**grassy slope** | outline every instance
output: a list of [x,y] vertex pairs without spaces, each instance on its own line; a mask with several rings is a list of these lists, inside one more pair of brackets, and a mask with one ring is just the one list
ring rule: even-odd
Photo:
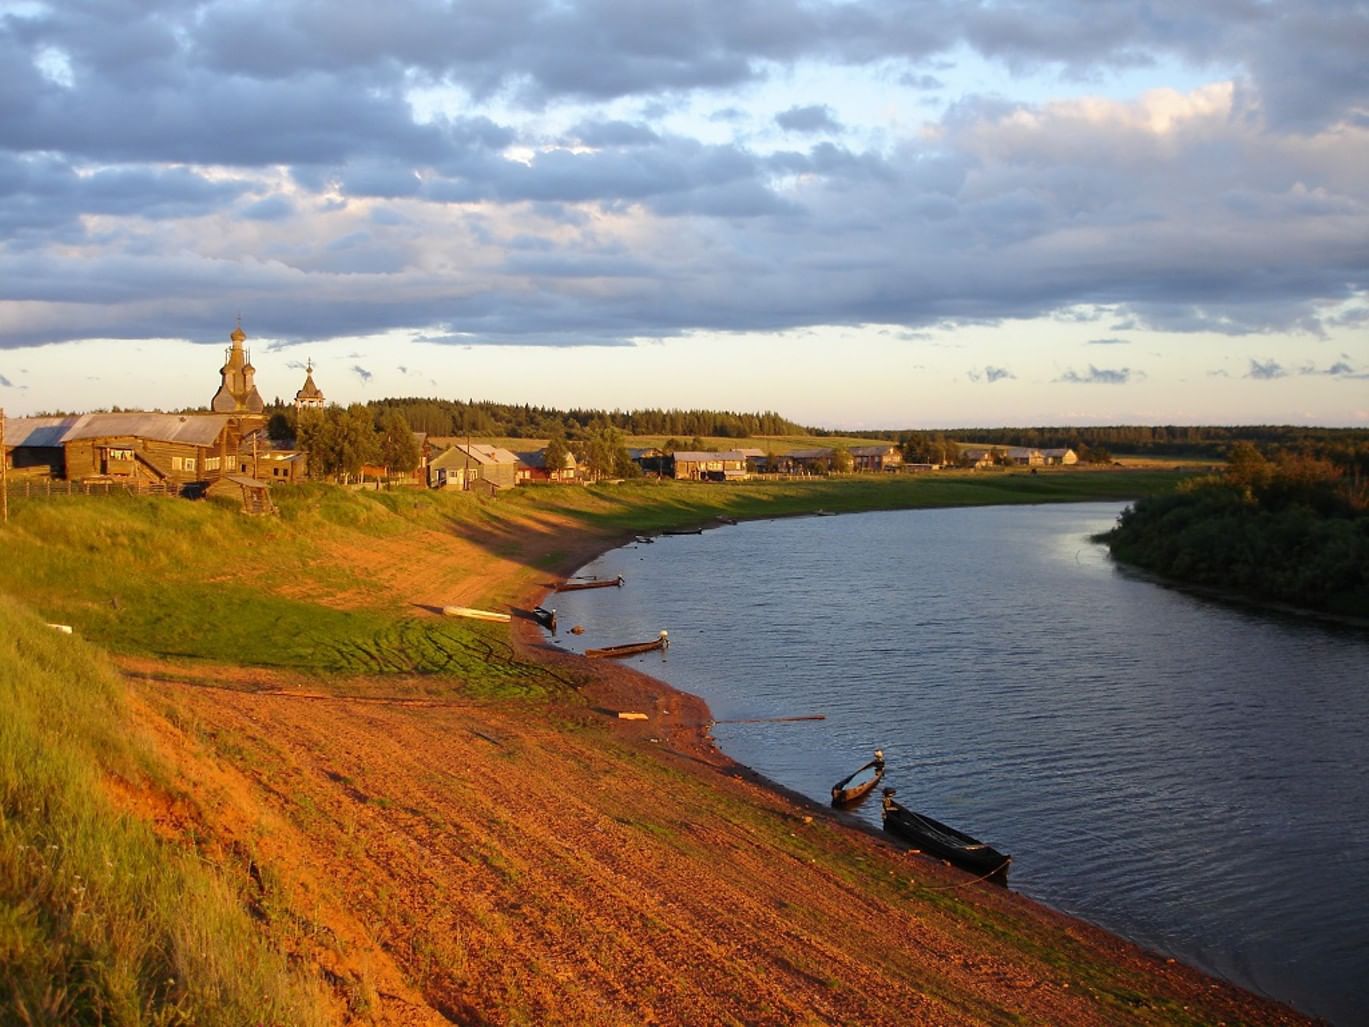
[[329,1021],[320,995],[292,973],[264,941],[245,910],[234,879],[206,868],[193,852],[159,840],[144,821],[121,814],[109,796],[106,783],[112,778],[135,784],[166,773],[146,741],[129,728],[122,683],[101,654],[77,638],[56,633],[10,598],[0,596],[0,815],[0,1016],[5,1022],[67,1024],[238,1024],[257,1021],[308,1024]]

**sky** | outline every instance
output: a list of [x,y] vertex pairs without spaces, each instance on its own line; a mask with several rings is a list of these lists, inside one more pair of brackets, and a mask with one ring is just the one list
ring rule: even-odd
[[308,362],[330,402],[422,395],[566,407],[774,410],[803,424],[840,429],[1131,423],[1369,425],[1369,2],[1254,0],[1043,0],[698,0],[652,3],[619,0],[0,0],[0,405],[9,416],[108,407],[178,409],[210,402],[229,335],[240,317],[263,396],[292,399]]

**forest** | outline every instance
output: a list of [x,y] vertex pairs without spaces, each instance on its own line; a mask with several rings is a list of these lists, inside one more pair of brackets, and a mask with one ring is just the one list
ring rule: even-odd
[[1360,461],[1338,463],[1315,454],[1313,444],[1300,451],[1278,451],[1270,458],[1249,441],[1231,445],[1223,473],[1189,481],[1171,493],[1141,499],[1122,514],[1116,527],[1103,537],[1116,559],[1176,581],[1233,592],[1249,598],[1357,618],[1369,618],[1369,480]]

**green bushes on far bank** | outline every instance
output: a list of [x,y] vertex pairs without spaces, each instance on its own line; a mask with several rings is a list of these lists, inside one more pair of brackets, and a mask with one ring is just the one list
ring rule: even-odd
[[322,996],[291,972],[282,958],[264,946],[230,879],[201,862],[196,854],[158,840],[146,824],[117,810],[102,783],[114,778],[137,782],[163,775],[151,750],[130,727],[120,682],[102,658],[77,638],[56,633],[11,598],[0,596],[0,901],[0,1022],[35,1024],[172,1024],[327,1023]]
[[1174,580],[1234,592],[1250,598],[1350,617],[1369,618],[1369,511],[1359,490],[1325,462],[1299,456],[1268,462],[1252,449],[1237,451],[1223,476],[1200,479],[1174,493],[1140,499],[1104,538],[1116,558]]

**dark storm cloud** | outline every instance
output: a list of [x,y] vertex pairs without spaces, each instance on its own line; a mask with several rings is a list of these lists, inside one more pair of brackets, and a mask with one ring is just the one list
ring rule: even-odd
[[[1099,0],[1086,17],[1060,3],[708,1],[663,7],[552,0],[397,0],[392,5],[252,0],[88,0],[80,4],[30,4],[0,18],[0,302],[15,302],[0,347],[78,338],[178,334],[221,344],[223,309],[250,308],[267,334],[285,341],[409,328],[452,341],[613,344],[698,330],[781,330],[818,324],[934,325],[1032,317],[1083,306],[1107,311],[1116,331],[1157,328],[1242,334],[1354,326],[1356,310],[1327,311],[1369,283],[1369,192],[1361,172],[1369,88],[1364,5],[1134,3]],[[1186,99],[1168,129],[1169,110],[1040,107],[987,97],[960,98],[928,132],[864,149],[830,144],[767,152],[746,134],[765,125],[727,90],[820,62],[881,68],[924,91],[956,81],[949,56],[965,45],[1013,69],[1102,79],[1113,69],[1178,61],[1239,83],[1234,107]],[[842,130],[825,96],[808,96],[774,120],[793,134]],[[576,99],[625,101],[562,132],[519,120]],[[715,111],[713,132],[736,133],[729,142],[690,139],[673,119],[686,98]],[[411,89],[454,91],[461,115],[416,115]],[[1307,144],[1307,134],[1343,122],[1337,133]]]

